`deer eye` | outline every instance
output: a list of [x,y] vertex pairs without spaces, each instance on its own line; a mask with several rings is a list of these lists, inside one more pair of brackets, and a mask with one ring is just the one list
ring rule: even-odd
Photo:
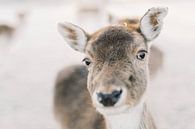
[[143,50],[140,50],[137,55],[136,58],[140,60],[143,60],[146,56],[147,51]]
[[89,58],[85,58],[81,61],[84,62],[85,65],[88,66],[92,63],[91,62]]

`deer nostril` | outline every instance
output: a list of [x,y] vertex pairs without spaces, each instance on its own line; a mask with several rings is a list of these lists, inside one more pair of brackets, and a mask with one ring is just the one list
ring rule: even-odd
[[119,99],[122,92],[122,90],[118,91],[116,90],[112,92],[112,94],[113,98],[118,99]]
[[98,101],[105,106],[114,106],[114,104],[116,104],[120,97],[122,93],[122,90],[119,91],[115,90],[110,94],[98,93],[97,92]]

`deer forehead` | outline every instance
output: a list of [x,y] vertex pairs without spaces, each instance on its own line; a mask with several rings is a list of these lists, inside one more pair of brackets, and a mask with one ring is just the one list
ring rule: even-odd
[[125,59],[132,55],[136,55],[134,54],[140,49],[147,49],[147,45],[144,40],[144,39],[139,32],[133,31],[133,32],[122,26],[111,26],[102,29],[93,34],[90,39],[86,47],[86,54],[87,54],[93,58],[94,58],[105,61],[109,61],[120,60]]

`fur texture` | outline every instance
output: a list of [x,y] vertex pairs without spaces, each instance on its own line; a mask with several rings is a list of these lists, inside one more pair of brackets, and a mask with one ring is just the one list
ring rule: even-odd
[[[75,65],[77,66],[71,66],[61,70],[58,75],[57,77],[55,89],[54,104],[54,110],[56,118],[63,129],[107,129],[106,121],[102,115],[96,111],[97,110],[93,107],[91,99],[89,93],[87,89],[87,77],[88,71],[85,66]],[[138,129],[153,129],[154,125],[154,123],[151,116],[148,111],[145,104],[141,103],[139,104],[143,104],[143,109],[142,116],[140,122],[140,128]],[[151,71],[151,75],[152,74],[156,73],[156,71]],[[146,126],[151,126],[150,128]]]

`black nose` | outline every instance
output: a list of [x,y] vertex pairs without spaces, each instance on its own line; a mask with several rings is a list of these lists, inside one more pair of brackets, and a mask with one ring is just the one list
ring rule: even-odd
[[122,93],[122,90],[119,91],[115,90],[110,94],[98,93],[97,92],[98,101],[105,106],[114,106],[114,105],[119,99]]

